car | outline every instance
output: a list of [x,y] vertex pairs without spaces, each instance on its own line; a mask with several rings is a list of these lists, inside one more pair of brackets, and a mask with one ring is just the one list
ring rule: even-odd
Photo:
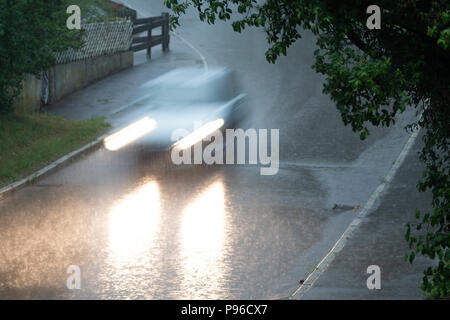
[[178,68],[144,84],[141,88],[150,95],[143,107],[144,113],[139,120],[113,134],[105,139],[105,145],[108,150],[115,151],[133,142],[145,145],[150,150],[168,150],[181,143],[187,148],[219,129],[232,128],[239,120],[239,110],[243,105],[245,94],[240,92],[235,80],[234,72],[226,68],[211,68],[207,70],[200,68],[192,67],[188,68]]

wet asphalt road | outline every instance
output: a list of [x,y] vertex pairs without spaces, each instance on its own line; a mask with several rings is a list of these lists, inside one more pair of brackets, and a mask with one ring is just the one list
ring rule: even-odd
[[[117,152],[109,152],[103,148],[0,201],[0,298],[185,299],[207,298],[214,299],[275,299],[289,296],[327,252],[357,213],[353,210],[342,211],[332,210],[334,203],[350,206],[363,206],[389,169],[408,137],[402,127],[412,119],[412,114],[404,115],[394,128],[373,130],[371,138],[363,142],[348,128],[344,127],[334,104],[322,92],[322,77],[312,70],[314,39],[308,33],[273,66],[265,62],[264,51],[267,46],[262,30],[247,30],[241,35],[233,33],[230,25],[219,23],[215,26],[202,24],[191,14],[181,20],[183,26],[177,31],[203,55],[210,66],[227,66],[237,71],[243,91],[248,94],[247,118],[239,124],[244,128],[280,128],[280,170],[276,176],[260,176],[259,166],[172,166],[164,155],[153,154],[137,143]],[[135,106],[110,118],[114,126],[130,123],[146,109]],[[66,286],[68,265],[79,265],[82,275],[81,290],[68,290]],[[142,15],[159,14],[164,6],[143,0],[129,1]]]

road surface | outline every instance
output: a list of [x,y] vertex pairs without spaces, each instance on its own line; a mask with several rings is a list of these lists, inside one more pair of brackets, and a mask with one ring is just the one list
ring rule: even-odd
[[[179,299],[278,299],[290,296],[330,249],[357,214],[358,210],[332,210],[335,203],[348,208],[363,207],[372,193],[382,181],[401,151],[409,136],[403,128],[415,115],[411,113],[402,114],[396,126],[388,129],[373,129],[370,138],[363,142],[342,122],[334,104],[322,91],[323,77],[311,69],[315,44],[313,36],[307,33],[274,65],[267,63],[264,54],[267,44],[263,30],[250,29],[236,35],[229,24],[219,22],[214,26],[203,25],[191,12],[181,19],[182,26],[177,31],[182,38],[171,37],[175,44],[168,55],[154,54],[148,72],[127,71],[97,85],[97,90],[109,85],[111,95],[128,108],[109,116],[114,127],[124,126],[145,113],[145,105],[126,105],[139,95],[131,97],[134,76],[140,81],[181,65],[224,66],[237,70],[243,92],[248,94],[247,118],[240,123],[242,128],[280,129],[280,170],[276,176],[261,176],[259,166],[245,165],[173,167],[167,164],[165,158],[149,153],[139,145],[132,145],[117,152],[110,152],[102,148],[4,199],[0,203],[0,298]],[[142,16],[155,15],[167,10],[156,1],[127,0]],[[70,116],[81,119],[99,111],[79,104],[81,93],[62,102],[66,105],[76,103]],[[66,286],[69,265],[79,266],[81,271],[81,290],[69,290]],[[89,87],[89,100],[105,99]],[[415,292],[404,292],[403,297],[417,297]],[[123,95],[115,91],[120,84],[124,89]]]

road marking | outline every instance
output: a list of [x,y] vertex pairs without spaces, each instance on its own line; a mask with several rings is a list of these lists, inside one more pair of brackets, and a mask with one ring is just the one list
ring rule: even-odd
[[392,180],[398,170],[404,161],[407,154],[413,145],[420,131],[420,128],[413,132],[404,146],[398,157],[389,171],[384,180],[372,194],[367,202],[359,214],[354,219],[331,249],[309,275],[306,279],[289,297],[289,299],[301,299],[312,287],[318,279],[328,268],[336,256],[344,247],[364,218],[368,216],[373,206],[386,187]]

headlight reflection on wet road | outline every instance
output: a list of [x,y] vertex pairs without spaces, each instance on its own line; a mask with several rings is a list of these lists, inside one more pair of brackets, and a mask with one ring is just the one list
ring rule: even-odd
[[[225,242],[227,217],[225,207],[225,194],[223,181],[217,179],[199,193],[191,202],[183,203],[178,212],[164,212],[165,200],[170,199],[161,193],[159,185],[156,181],[148,182],[120,200],[110,211],[108,224],[109,238],[107,265],[100,277],[106,281],[107,291],[118,291],[128,296],[133,291],[132,298],[151,298],[160,288],[160,280],[170,275],[170,271],[160,267],[163,260],[170,265],[175,261],[179,268],[175,280],[179,287],[173,298],[213,297],[225,290],[224,280],[228,273],[223,261]],[[172,245],[168,247],[160,247],[162,237],[168,237],[160,231],[167,229],[166,224],[170,224]]]
[[181,235],[182,253],[181,253],[184,271],[183,283],[182,285],[183,289],[187,294],[185,298],[215,298],[209,294],[209,289],[216,294],[220,292],[220,288],[224,283],[224,277],[227,271],[222,261],[225,241],[226,217],[224,187],[222,181],[217,181],[210,185],[200,196],[187,206],[183,212]]
[[145,255],[147,250],[152,247],[152,242],[154,241],[158,227],[158,223],[160,215],[160,196],[157,182],[152,181],[140,187],[135,193],[129,195],[115,206],[112,210],[109,217],[109,239],[110,251],[117,261],[129,264],[138,259],[140,255]]

